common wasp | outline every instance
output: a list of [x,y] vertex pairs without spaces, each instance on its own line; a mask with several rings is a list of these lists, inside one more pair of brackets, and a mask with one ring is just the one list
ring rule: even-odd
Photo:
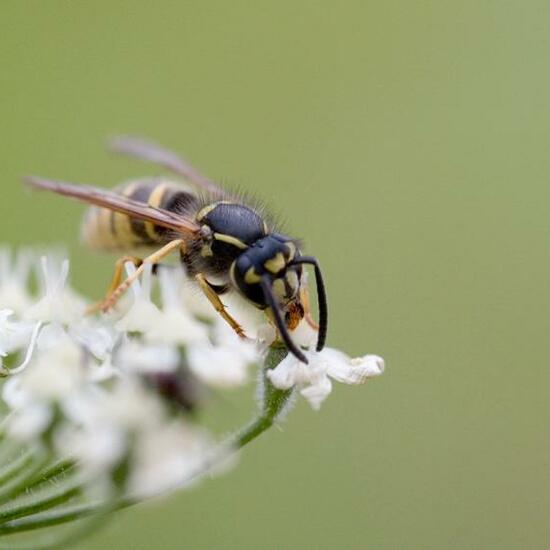
[[[172,253],[178,252],[188,276],[193,278],[217,311],[239,336],[245,337],[242,327],[228,312],[220,297],[232,289],[256,307],[265,311],[289,351],[305,364],[309,361],[289,333],[304,319],[318,330],[316,350],[320,351],[324,347],[327,331],[328,313],[325,287],[319,263],[315,257],[301,254],[297,240],[277,232],[259,211],[203,175],[177,154],[151,142],[135,138],[123,137],[112,141],[112,148],[115,152],[154,163],[184,180],[180,182],[156,178],[129,182],[111,191],[95,187],[45,179],[33,176],[24,180],[31,186],[77,199],[91,205],[83,223],[83,237],[86,244],[98,250],[127,253],[138,248],[156,249],[143,259],[124,255],[117,263],[114,276],[106,297],[97,308],[107,312],[141,274],[146,264],[157,265]],[[304,263],[313,266],[316,282],[319,316],[318,325],[311,320],[307,286],[305,282]],[[123,280],[124,263],[129,260],[137,264],[135,272]]]

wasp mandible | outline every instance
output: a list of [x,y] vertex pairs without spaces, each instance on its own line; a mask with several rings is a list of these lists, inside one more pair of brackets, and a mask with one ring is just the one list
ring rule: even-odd
[[[319,263],[315,257],[301,254],[297,240],[279,233],[267,222],[258,209],[248,205],[199,172],[180,156],[154,143],[137,138],[122,137],[113,140],[111,147],[113,151],[153,163],[167,169],[192,186],[157,178],[130,182],[110,191],[95,187],[57,181],[31,176],[24,180],[31,186],[77,199],[91,205],[83,223],[83,239],[86,244],[99,250],[129,252],[138,248],[155,248],[154,252],[143,259],[125,255],[117,262],[114,276],[106,297],[98,307],[104,311],[111,309],[119,298],[141,274],[146,264],[156,265],[173,252],[178,252],[188,275],[194,279],[216,310],[240,337],[245,337],[242,327],[228,312],[219,297],[233,289],[250,303],[266,312],[288,350],[304,363],[308,362],[305,355],[292,339],[290,333],[304,317],[318,329],[317,351],[324,347],[327,332],[328,314],[326,292]],[[303,268],[304,264],[312,264],[315,274],[319,314],[318,326],[310,320],[309,303]],[[133,261],[138,269],[123,281],[124,262]]]

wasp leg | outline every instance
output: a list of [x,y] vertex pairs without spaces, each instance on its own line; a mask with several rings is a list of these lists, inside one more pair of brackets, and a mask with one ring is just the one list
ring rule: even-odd
[[134,273],[117,286],[103,302],[100,309],[104,312],[109,311],[116,303],[125,291],[130,287],[132,283],[140,277],[144,270],[147,264],[151,264],[156,265],[175,250],[183,248],[186,242],[182,239],[177,239],[172,241],[154,253],[144,259]]
[[309,326],[313,329],[317,331],[319,330],[319,325],[315,321],[312,316],[311,311],[309,291],[307,287],[302,287],[300,290],[300,300],[302,305],[304,309],[304,318]]
[[116,261],[114,273],[109,287],[103,300],[101,300],[89,306],[86,310],[86,315],[94,314],[100,311],[103,305],[118,287],[122,283],[124,267],[127,262],[131,262],[137,269],[142,264],[143,260],[133,256],[124,256]]
[[237,334],[240,338],[246,338],[243,328],[240,325],[227,311],[224,305],[220,299],[215,289],[206,279],[203,274],[200,273],[195,275],[195,279],[198,283],[202,291],[219,314],[231,327]]

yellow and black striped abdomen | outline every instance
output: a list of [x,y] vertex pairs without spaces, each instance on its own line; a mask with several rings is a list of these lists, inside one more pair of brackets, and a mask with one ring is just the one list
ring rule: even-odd
[[[85,245],[95,250],[110,252],[129,252],[137,249],[153,247],[157,246],[165,241],[166,230],[149,222],[136,219],[124,214],[92,205],[87,212],[84,219],[82,229],[82,239]],[[114,191],[126,197],[153,207],[171,210],[176,203],[182,204],[194,198],[191,189],[184,184],[158,179],[148,179],[129,182],[118,187]]]

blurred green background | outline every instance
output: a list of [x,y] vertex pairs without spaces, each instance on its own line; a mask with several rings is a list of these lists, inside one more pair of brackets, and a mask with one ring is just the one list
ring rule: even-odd
[[[79,247],[77,230],[82,207],[54,196],[28,194],[18,181],[25,172],[104,185],[156,171],[146,165],[111,157],[102,150],[104,137],[119,133],[146,135],[182,152],[212,177],[235,183],[265,198],[322,261],[331,296],[330,344],[355,354],[378,353],[387,359],[387,374],[362,388],[337,387],[318,414],[301,401],[285,423],[247,448],[236,471],[173,497],[120,513],[109,527],[78,547],[86,549],[266,548],[546,548],[549,540],[550,484],[548,314],[550,310],[550,69],[550,3],[543,1],[422,1],[260,2],[234,1],[88,2],[3,0],[0,5],[0,125],[2,174],[1,231],[6,244],[65,243],[71,251],[74,285],[90,294],[100,295],[112,270],[112,260],[94,256]],[[246,418],[254,408],[251,387],[217,403],[231,426]]]

